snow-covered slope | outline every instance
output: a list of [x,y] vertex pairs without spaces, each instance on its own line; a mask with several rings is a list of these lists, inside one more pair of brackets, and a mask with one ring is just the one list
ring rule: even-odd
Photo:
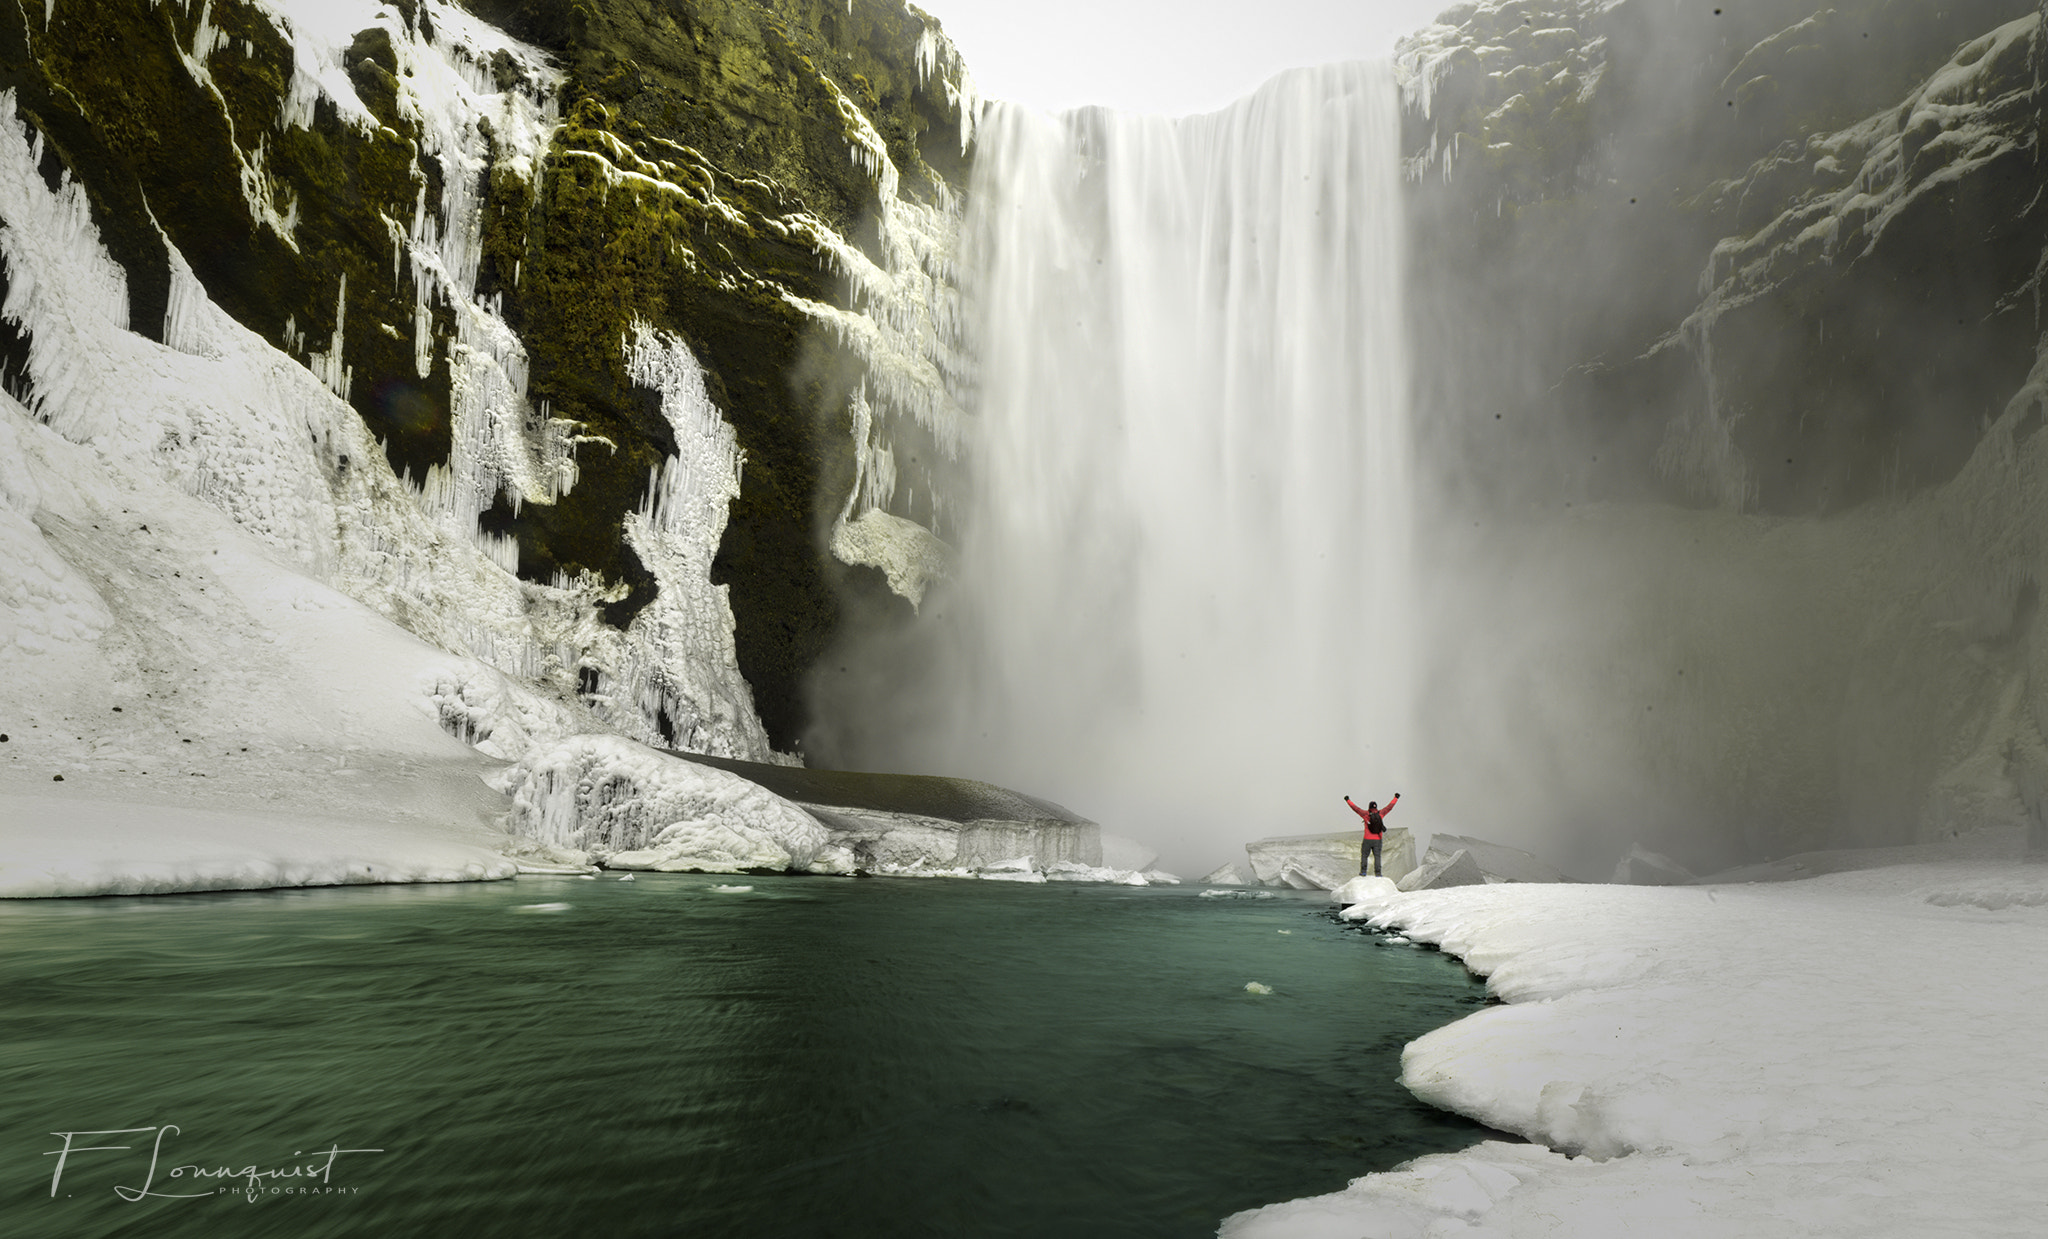
[[[59,3],[0,15],[0,50],[21,68],[0,96],[0,799],[0,893],[71,893],[509,873],[497,849],[559,843],[481,779],[514,761],[539,770],[583,736],[615,766],[664,771],[665,785],[705,780],[643,745],[781,763],[741,663],[768,677],[783,746],[796,738],[794,647],[815,651],[832,621],[817,574],[831,554],[812,517],[839,506],[844,526],[906,521],[894,479],[929,480],[889,454],[892,417],[926,438],[956,439],[942,371],[952,192],[914,141],[936,116],[949,126],[930,157],[957,169],[975,107],[970,79],[934,23],[898,5],[863,6],[859,24],[774,23],[746,0],[692,13],[698,40],[676,45],[642,14],[608,11],[581,25],[497,3],[245,0],[179,6],[121,1],[97,8]],[[785,375],[801,346],[829,352],[839,340],[835,393],[794,397]],[[797,868],[818,853],[824,829],[786,801],[764,799]],[[726,130],[741,98],[785,108],[789,124]],[[592,70],[650,36],[629,84]],[[831,425],[845,387],[864,413],[854,444]],[[873,256],[843,239],[872,207],[880,213]],[[852,464],[847,496],[812,493],[840,457]],[[913,596],[895,553],[863,555]],[[750,592],[754,628],[736,623],[733,590]],[[918,543],[919,573],[944,566]]]
[[559,732],[578,720],[474,659],[436,649],[301,569],[289,556],[113,448],[71,442],[0,396],[0,628],[0,729],[0,895],[94,894],[332,882],[506,876],[513,868],[497,851],[502,800],[479,777],[500,764],[444,729],[441,702],[455,694],[490,701],[489,724],[510,734]]
[[[603,727],[607,720],[547,684],[607,640],[620,664],[644,663],[640,680],[696,704],[696,741],[753,755],[766,747],[731,657],[731,616],[706,579],[728,492],[696,484],[719,507],[707,514],[678,499],[696,472],[731,468],[730,434],[688,379],[687,354],[650,333],[634,344],[687,452],[706,442],[709,464],[677,460],[633,528],[658,565],[677,560],[669,609],[709,608],[709,621],[678,623],[657,607],[635,633],[600,628],[578,590],[522,583],[426,492],[398,479],[368,429],[327,382],[218,310],[173,246],[170,309],[160,343],[130,330],[126,272],[105,251],[81,185],[40,175],[41,136],[21,122],[12,91],[0,92],[0,252],[9,275],[4,315],[26,339],[31,406],[0,396],[1,547],[6,787],[37,785],[45,800],[8,812],[8,862],[28,893],[84,893],[102,871],[107,889],[125,889],[118,850],[137,837],[176,833],[146,810],[86,813],[69,829],[47,798],[236,807],[407,824],[430,850],[452,837],[477,843],[503,807],[477,776],[538,740]],[[224,818],[201,832],[187,865],[128,885],[250,885],[243,856],[210,869],[206,851],[228,831]],[[448,865],[386,860],[383,873],[506,874],[509,864],[480,854]],[[317,876],[305,832],[256,833],[249,840]],[[52,848],[93,860],[44,880]],[[404,857],[395,835],[378,844]]]
[[2048,867],[1946,864],[1875,869],[1792,883],[1684,888],[1494,885],[1401,895],[1382,892],[1344,914],[1460,955],[1502,1002],[1415,1041],[1404,1053],[1402,1083],[1419,1096],[1535,1143],[1489,1142],[1356,1180],[1345,1192],[1277,1205],[1229,1219],[1223,1235],[1397,1239],[1427,1235],[1621,1237],[2036,1235],[2048,1190],[2042,1112],[2048,1105],[2048,1058],[2038,1032],[2048,1010],[2027,965],[2048,956]]
[[[709,0],[672,13],[628,6],[534,6],[504,0],[111,0],[0,11],[0,56],[9,74],[9,177],[68,202],[67,244],[103,251],[82,284],[13,256],[1,267],[0,382],[32,412],[77,442],[116,430],[105,397],[133,381],[127,363],[144,343],[225,364],[202,375],[222,402],[186,398],[176,440],[152,441],[180,483],[282,546],[301,564],[440,647],[461,651],[557,697],[574,698],[607,729],[651,743],[752,760],[794,750],[804,725],[803,674],[841,622],[834,590],[849,583],[910,597],[946,565],[931,467],[957,440],[950,232],[975,108],[972,80],[933,20],[892,0],[790,14],[752,0]],[[33,195],[14,194],[0,223],[24,235],[36,229]],[[44,302],[84,296],[98,325],[77,331]],[[421,537],[476,554],[420,554]]]

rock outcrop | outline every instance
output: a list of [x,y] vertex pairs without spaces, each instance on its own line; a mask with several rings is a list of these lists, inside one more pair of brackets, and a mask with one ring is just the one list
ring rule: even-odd
[[[118,313],[127,331],[177,350],[207,347],[191,328],[201,300],[309,371],[359,418],[369,450],[314,429],[305,464],[362,543],[354,561],[323,566],[337,584],[417,633],[587,707],[605,727],[648,742],[756,758],[792,749],[803,728],[802,676],[833,636],[845,597],[907,607],[945,557],[926,471],[958,441],[949,397],[950,243],[973,117],[972,83],[934,20],[889,0],[773,6],[742,0],[654,8],[547,0],[221,0],[197,6],[114,0],[10,7],[0,17],[0,96],[51,194],[77,192],[120,283]],[[53,293],[8,252],[0,383],[47,424],[88,439],[77,375],[90,364],[31,304]],[[378,478],[454,544],[470,547],[532,618],[514,632],[447,621],[447,581],[471,566],[411,555]],[[264,520],[220,464],[261,448],[224,426],[199,426],[164,441],[164,469],[252,526]]]

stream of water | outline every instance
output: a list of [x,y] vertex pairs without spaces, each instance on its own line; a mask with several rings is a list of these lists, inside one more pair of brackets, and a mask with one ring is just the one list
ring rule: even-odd
[[0,1233],[30,1237],[448,1235],[1200,1236],[1243,1208],[1335,1189],[1360,1174],[1482,1138],[1480,1127],[1421,1105],[1396,1083],[1401,1045],[1483,1003],[1483,990],[1455,961],[1419,948],[1390,946],[1330,918],[1326,897],[1202,898],[1197,890],[643,874],[636,881],[530,878],[500,883],[0,903]]

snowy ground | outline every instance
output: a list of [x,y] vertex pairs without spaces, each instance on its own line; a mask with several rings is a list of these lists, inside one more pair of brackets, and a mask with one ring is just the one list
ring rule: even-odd
[[145,892],[359,881],[432,880],[509,876],[513,866],[499,852],[505,801],[482,777],[504,765],[445,731],[435,695],[445,685],[514,687],[477,661],[434,648],[304,572],[212,507],[94,448],[69,442],[0,395],[0,633],[0,865],[0,896]]
[[1347,914],[1460,955],[1503,1001],[1409,1045],[1401,1082],[1422,1098],[1535,1143],[1490,1142],[1358,1179],[1344,1191],[1236,1215],[1221,1228],[1230,1239],[1445,1236],[2013,1236],[2041,1234],[2048,1189],[2048,996],[2038,972],[2048,957],[2048,864],[1957,863],[1872,869],[1788,883],[1677,888],[1499,885],[1407,894],[1378,893]]

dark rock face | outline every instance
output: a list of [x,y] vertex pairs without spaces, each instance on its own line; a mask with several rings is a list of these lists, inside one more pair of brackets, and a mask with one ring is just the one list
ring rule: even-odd
[[2040,49],[2035,0],[1966,0],[1937,6],[1892,0],[1772,0],[1726,7],[1633,0],[1613,6],[1510,1],[1456,6],[1404,48],[1410,89],[1403,147],[1410,153],[1425,422],[1439,456],[1467,469],[1465,497],[1549,502],[1648,498],[1774,514],[1824,514],[1950,479],[2033,364],[2036,271],[2048,232],[2038,162]]
[[[712,398],[736,426],[747,464],[712,579],[730,585],[740,663],[772,741],[787,750],[802,731],[801,681],[838,626],[837,580],[847,572],[821,553],[822,531],[854,473],[844,404],[860,363],[818,341],[811,320],[783,294],[834,305],[848,299],[814,243],[769,222],[803,211],[856,243],[873,230],[877,188],[850,157],[840,100],[849,97],[873,122],[910,191],[963,179],[956,106],[919,72],[914,55],[926,22],[902,6],[813,3],[790,9],[748,3],[605,5],[477,0],[475,11],[558,55],[570,74],[563,95],[566,120],[531,204],[512,196],[499,247],[531,272],[508,308],[534,355],[533,396],[601,434],[658,447],[664,431],[623,377],[617,341],[635,317],[680,332],[716,380]],[[592,568],[634,583],[628,604],[651,588],[644,572],[617,548],[618,514],[639,501],[653,452],[623,447],[559,504],[526,508],[507,525],[520,536],[523,571]],[[647,195],[620,184],[609,168],[674,179],[688,192]],[[606,618],[622,624],[632,616],[625,606]]]
[[[457,480],[454,521],[517,544],[519,577],[542,588],[567,578],[590,579],[601,621],[624,629],[656,595],[656,579],[621,532],[676,444],[657,395],[631,378],[624,342],[641,323],[683,342],[703,365],[711,400],[736,429],[745,466],[711,578],[730,587],[739,665],[773,746],[787,751],[803,729],[800,681],[839,623],[839,586],[875,592],[874,572],[833,561],[825,534],[858,470],[848,396],[868,374],[871,357],[819,325],[834,313],[863,314],[848,266],[894,270],[882,221],[904,203],[944,216],[965,174],[959,63],[921,12],[891,3],[472,0],[464,10],[421,0],[355,34],[332,67],[345,85],[309,79],[287,7],[246,0],[190,6],[116,0],[0,12],[0,80],[44,150],[45,179],[70,178],[85,187],[102,243],[127,272],[130,330],[163,339],[176,247],[212,300],[272,345],[316,368],[381,440],[394,470],[421,485],[478,445],[457,443],[459,401],[476,393],[463,359],[511,347],[527,420],[508,432],[544,460],[547,434],[574,445],[571,485],[526,487],[486,470]],[[514,132],[514,110],[464,121],[454,140],[413,77],[412,58],[431,45],[487,89],[545,117],[544,133]],[[0,382],[22,389],[24,343],[0,328]],[[620,668],[573,665],[557,688],[587,697]],[[517,335],[512,345],[483,342],[473,306]],[[666,706],[648,706],[649,729],[683,744]],[[503,32],[546,56],[489,49]],[[440,243],[457,232],[476,235],[466,254]]]

